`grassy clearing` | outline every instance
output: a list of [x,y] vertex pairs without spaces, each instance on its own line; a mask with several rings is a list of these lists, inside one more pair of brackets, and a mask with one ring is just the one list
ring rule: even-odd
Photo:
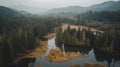
[[[97,28],[92,28],[86,26],[78,25],[80,26],[74,25],[70,25],[71,30],[72,29],[76,29],[77,31],[79,27],[81,29],[79,30],[88,29],[90,28],[91,31],[95,32],[99,32],[104,33],[104,31],[96,29]],[[69,24],[62,24],[62,28],[63,30],[67,29],[67,28]]]

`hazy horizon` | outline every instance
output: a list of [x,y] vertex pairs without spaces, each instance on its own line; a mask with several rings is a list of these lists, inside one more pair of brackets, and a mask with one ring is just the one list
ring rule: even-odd
[[118,0],[0,0],[0,6],[5,6],[15,9],[19,10],[23,10],[31,13],[37,13],[49,10],[55,8],[65,7],[70,6],[78,6],[87,7],[92,5],[97,4],[108,1],[120,1]]

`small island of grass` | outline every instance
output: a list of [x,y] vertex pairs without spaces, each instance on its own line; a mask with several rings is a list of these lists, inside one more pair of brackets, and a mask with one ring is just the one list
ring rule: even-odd
[[76,58],[85,57],[85,56],[79,53],[73,52],[66,52],[68,53],[61,52],[63,51],[59,49],[61,48],[54,48],[56,49],[51,49],[48,56],[47,55],[46,59],[54,62],[62,62],[67,61],[71,59]]

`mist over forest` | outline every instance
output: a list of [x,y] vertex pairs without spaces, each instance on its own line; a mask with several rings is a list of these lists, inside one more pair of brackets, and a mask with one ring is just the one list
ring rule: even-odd
[[80,0],[76,1],[61,0],[61,2],[57,0],[49,0],[51,1],[45,0],[46,1],[38,0],[32,1],[25,0],[19,1],[11,0],[13,1],[0,0],[0,67],[50,67],[54,67],[58,64],[58,67],[118,67],[120,66],[119,62],[120,62],[120,12],[120,1],[118,0],[113,1],[105,0],[100,0],[96,1],[96,0],[91,1],[87,0],[86,1]]

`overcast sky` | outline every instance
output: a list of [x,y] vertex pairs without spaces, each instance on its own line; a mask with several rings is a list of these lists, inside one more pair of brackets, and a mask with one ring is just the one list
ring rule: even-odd
[[34,13],[35,12],[47,11],[48,10],[54,8],[62,7],[71,6],[77,5],[80,6],[86,6],[84,7],[89,6],[95,4],[101,3],[107,1],[119,1],[117,0],[0,0],[0,6],[5,6],[20,10],[23,10]]

